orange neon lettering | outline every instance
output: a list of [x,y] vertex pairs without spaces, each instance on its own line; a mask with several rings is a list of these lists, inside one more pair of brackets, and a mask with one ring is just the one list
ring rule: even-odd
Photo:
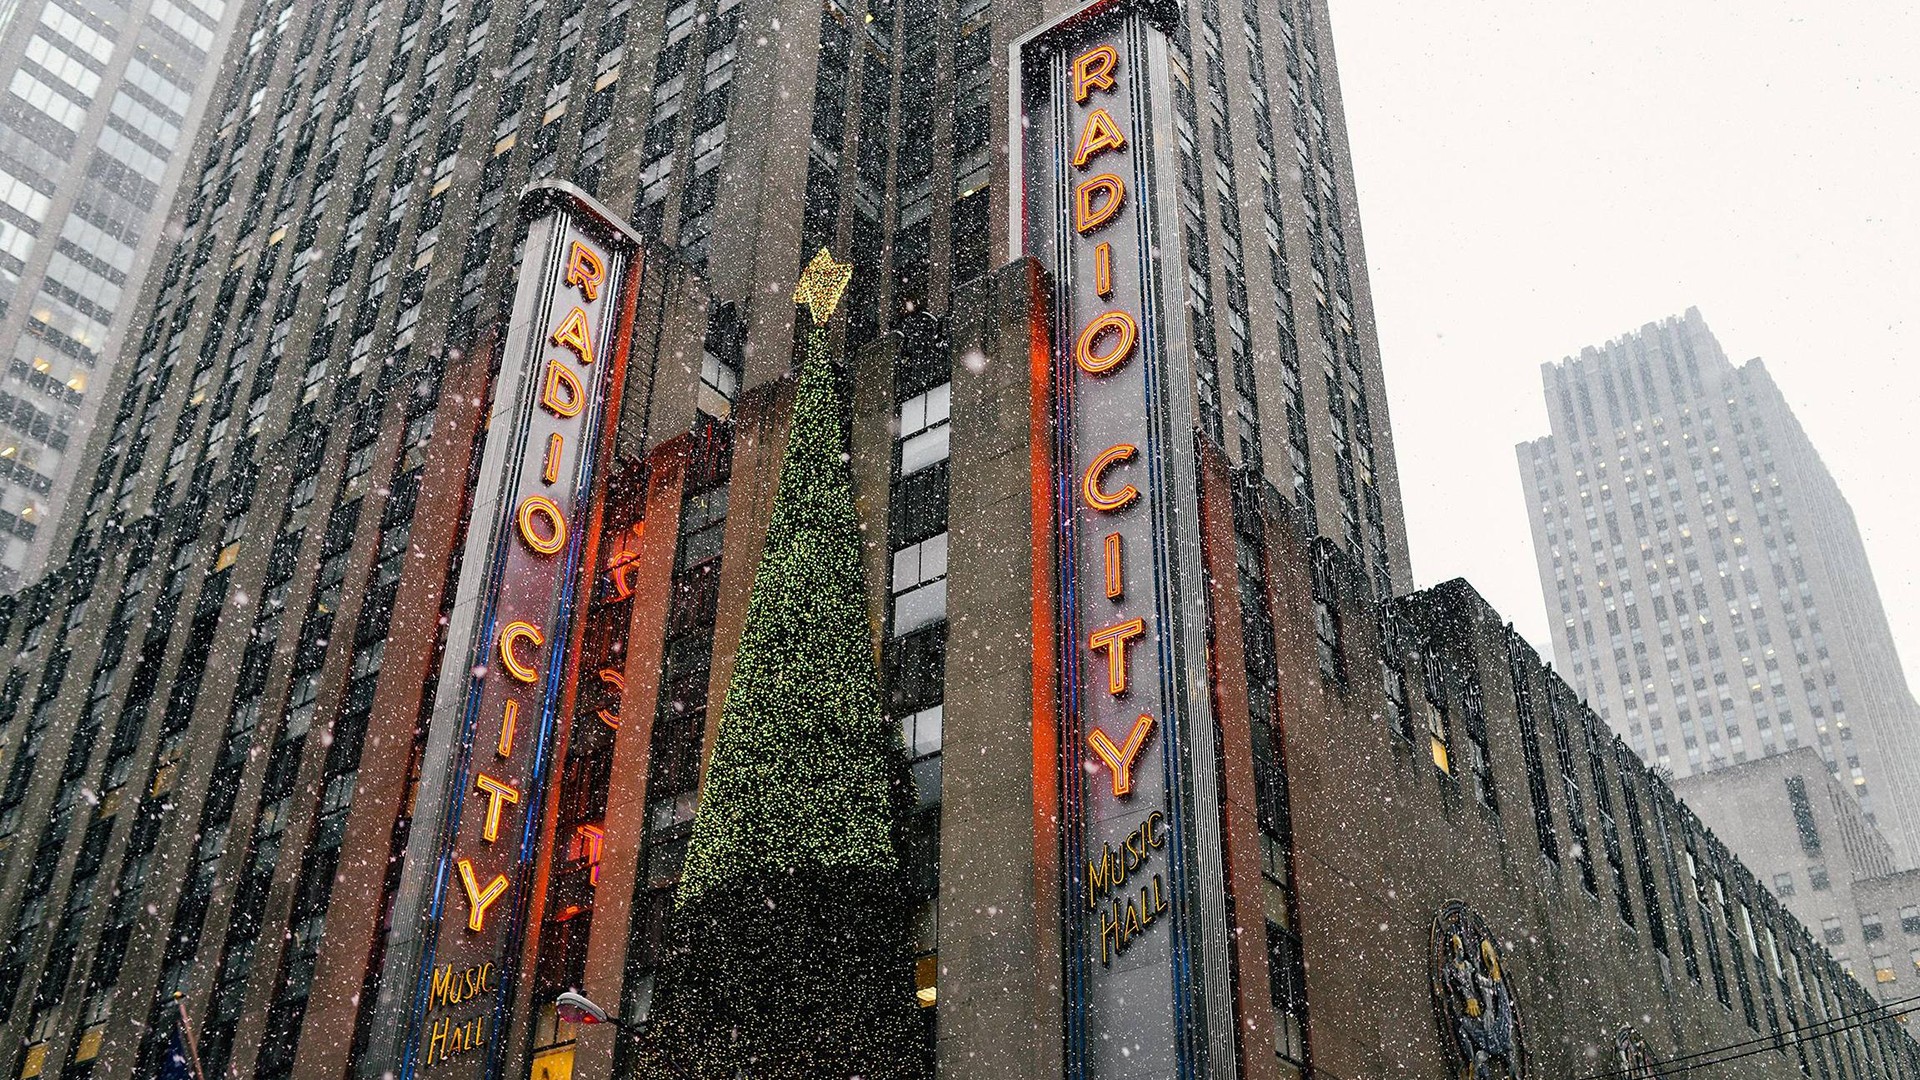
[[626,691],[626,686],[622,672],[613,668],[603,668],[597,674],[602,683],[612,688],[616,693],[615,709],[602,708],[597,711],[597,717],[611,729],[618,730],[620,726],[620,718],[617,708]]
[[[528,547],[541,555],[553,555],[564,548],[567,538],[567,525],[559,507],[551,498],[540,494],[526,496],[517,509],[516,515],[519,532]],[[535,524],[535,518],[544,518],[546,535],[542,536]]]
[[1126,691],[1128,683],[1127,655],[1126,650],[1128,642],[1145,634],[1144,619],[1137,617],[1122,623],[1097,630],[1089,634],[1088,647],[1095,650],[1105,649],[1107,653],[1108,687],[1111,694],[1118,695]]
[[510,699],[505,702],[501,729],[497,744],[497,755],[503,758],[510,757],[512,753],[516,732],[519,707],[516,701]]
[[1074,223],[1077,234],[1085,234],[1109,222],[1121,210],[1125,197],[1125,186],[1120,177],[1111,173],[1104,173],[1089,178],[1075,186],[1075,200]]
[[[1139,334],[1138,324],[1130,314],[1120,311],[1109,311],[1093,319],[1081,332],[1075,342],[1074,357],[1076,364],[1088,374],[1103,375],[1117,368],[1129,358],[1137,342]],[[1105,352],[1096,352],[1096,348],[1104,337],[1112,339]]]
[[559,479],[560,462],[564,445],[564,436],[559,432],[552,432],[549,437],[542,470],[542,478],[545,483],[552,484]]
[[1108,448],[1096,457],[1086,470],[1081,485],[1083,498],[1091,508],[1105,512],[1118,511],[1133,502],[1139,495],[1137,488],[1127,483],[1116,491],[1108,492],[1101,488],[1100,481],[1105,470],[1115,464],[1132,459],[1138,449],[1134,445],[1123,443]]
[[1095,89],[1111,91],[1116,85],[1113,73],[1119,59],[1116,49],[1110,45],[1100,45],[1077,56],[1072,65],[1073,90],[1075,103],[1084,103]]
[[587,315],[581,307],[575,306],[569,311],[551,337],[553,344],[567,348],[572,351],[583,365],[591,365],[594,360],[594,350],[591,342]]
[[1116,798],[1128,795],[1132,789],[1132,769],[1155,723],[1150,715],[1141,714],[1134,723],[1124,743],[1117,747],[1107,734],[1098,727],[1091,728],[1088,737],[1088,744],[1111,772],[1113,794]]
[[588,824],[576,825],[575,834],[580,840],[584,856],[589,864],[589,875],[590,885],[597,886],[600,872],[600,864],[604,848],[605,830],[599,826]]
[[565,284],[577,287],[586,300],[590,302],[596,299],[605,279],[605,264],[599,255],[581,243],[576,241],[572,243],[564,278]]
[[1102,242],[1097,244],[1094,252],[1095,284],[1095,292],[1103,298],[1110,296],[1113,290],[1112,269],[1112,247],[1110,243]]
[[585,393],[581,380],[568,366],[556,359],[550,358],[547,363],[540,404],[554,415],[564,419],[576,416],[582,411],[585,401]]
[[523,683],[533,683],[539,675],[534,667],[522,661],[517,654],[516,643],[523,640],[535,647],[544,645],[544,638],[540,630],[531,624],[523,621],[509,622],[499,633],[498,648],[503,665],[511,678]]
[[1123,149],[1127,142],[1115,121],[1105,109],[1095,109],[1088,116],[1075,151],[1073,163],[1076,168],[1083,168],[1097,155],[1104,152]]
[[503,805],[516,804],[520,801],[520,792],[513,786],[482,773],[477,775],[476,788],[486,793],[488,798],[487,808],[483,823],[483,838],[489,842],[496,842],[499,835]]
[[503,875],[496,875],[483,890],[479,885],[471,861],[461,858],[458,862],[458,870],[469,901],[468,928],[476,932],[484,931],[486,911],[505,894],[508,888],[508,879]]
[[1122,542],[1120,532],[1111,533],[1105,538],[1104,547],[1105,588],[1107,597],[1117,599],[1123,595],[1124,583],[1122,569]]

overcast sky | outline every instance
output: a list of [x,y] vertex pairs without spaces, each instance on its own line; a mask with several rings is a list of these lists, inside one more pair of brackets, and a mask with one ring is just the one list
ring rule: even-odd
[[1732,360],[1762,356],[1856,512],[1911,684],[1920,687],[1920,480],[1920,370],[1920,14],[1895,1],[1585,2],[1330,0],[1418,585],[1465,575],[1547,655],[1551,649],[1513,446],[1548,431],[1538,366],[1697,305]]

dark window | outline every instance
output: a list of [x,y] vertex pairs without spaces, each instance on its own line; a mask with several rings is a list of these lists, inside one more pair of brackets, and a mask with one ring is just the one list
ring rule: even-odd
[[1302,1065],[1306,1063],[1307,1046],[1305,1034],[1307,1029],[1308,1011],[1302,954],[1297,935],[1273,922],[1266,923],[1270,997],[1275,1017],[1275,1043],[1277,1054],[1287,1061]]
[[1818,855],[1821,851],[1822,843],[1813,814],[1804,777],[1792,776],[1785,781],[1800,843],[1804,851],[1811,855]]
[[1533,689],[1528,666],[1522,658],[1522,643],[1517,634],[1508,632],[1508,654],[1524,761],[1537,838],[1542,855],[1549,861],[1558,864],[1559,846],[1553,818],[1548,784],[1539,739],[1538,720],[1535,710]]

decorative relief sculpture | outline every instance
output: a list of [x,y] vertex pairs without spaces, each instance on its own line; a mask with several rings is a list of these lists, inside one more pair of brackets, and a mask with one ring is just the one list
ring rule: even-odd
[[1458,900],[1445,902],[1436,914],[1431,935],[1431,980],[1437,1021],[1454,1072],[1462,1080],[1527,1080],[1526,1057],[1521,1020],[1498,945],[1480,915]]

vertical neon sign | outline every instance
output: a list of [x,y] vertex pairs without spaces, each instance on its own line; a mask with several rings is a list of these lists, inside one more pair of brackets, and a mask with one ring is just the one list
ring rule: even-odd
[[1186,290],[1174,199],[1171,79],[1177,77],[1166,34],[1177,4],[1098,0],[1014,43],[1016,105],[1011,114],[1014,248],[1048,267],[1054,286],[1052,392],[1057,441],[1051,475],[1035,476],[1055,492],[1060,607],[1057,646],[1061,675],[1062,890],[1066,1000],[1066,1073],[1071,1080],[1231,1077],[1236,1068],[1213,730],[1207,687],[1194,434],[1194,393],[1183,312]]
[[505,334],[434,710],[394,931],[402,947],[387,971],[405,982],[407,1027],[397,1050],[401,1077],[491,1077],[499,1074],[529,911],[531,875],[558,724],[572,691],[576,598],[594,551],[590,512],[596,475],[615,423],[638,273],[636,238],[598,204],[566,184],[544,184],[521,198],[528,231],[511,320]]

